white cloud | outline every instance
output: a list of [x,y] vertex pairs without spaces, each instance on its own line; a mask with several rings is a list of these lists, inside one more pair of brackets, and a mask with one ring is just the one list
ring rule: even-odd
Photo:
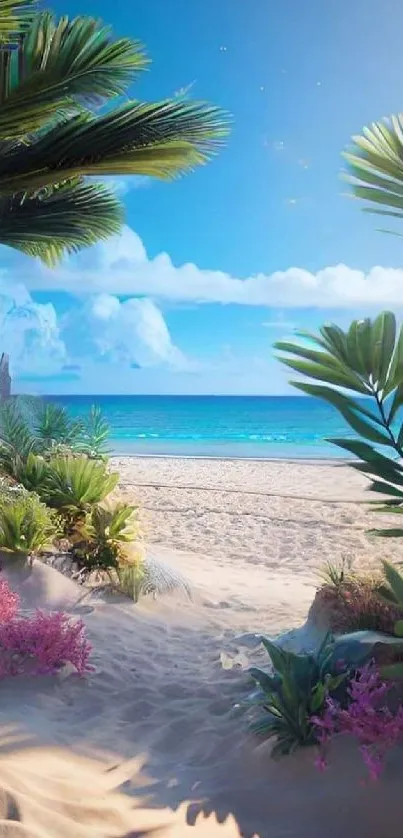
[[152,300],[132,298],[122,302],[114,295],[101,294],[93,299],[87,309],[88,325],[92,333],[94,342],[100,354],[110,361],[145,367],[164,365],[172,369],[185,370],[191,366],[190,362],[172,341],[167,325],[161,312]]
[[368,273],[350,268],[343,264],[324,268],[315,273],[296,267],[267,274],[261,273],[242,280],[222,271],[201,269],[190,262],[176,268],[167,253],[161,253],[153,259],[148,258],[143,242],[134,231],[126,227],[121,236],[113,238],[69,259],[55,272],[39,266],[22,279],[32,289],[66,290],[76,295],[103,293],[134,296],[143,295],[163,300],[201,303],[205,302],[289,308],[338,308],[351,309],[363,305],[376,307],[401,304],[403,299],[403,269],[373,267]]
[[60,336],[56,312],[52,304],[40,304],[33,301],[29,293],[22,284],[14,285],[0,280],[0,339],[1,351],[5,351],[10,355],[12,372],[16,374],[27,372],[37,372],[43,374],[51,374],[58,371],[67,358],[66,347]]
[[103,183],[114,191],[121,197],[122,197],[130,192],[138,189],[147,188],[151,185],[152,180],[149,176],[134,175],[126,177],[110,176],[88,178],[96,182],[102,182]]

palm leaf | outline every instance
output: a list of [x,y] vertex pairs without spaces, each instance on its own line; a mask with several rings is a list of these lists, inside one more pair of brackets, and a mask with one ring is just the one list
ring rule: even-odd
[[18,43],[20,36],[24,34],[32,22],[35,11],[36,0],[0,0],[0,42],[7,44]]
[[123,222],[123,207],[113,192],[103,185],[86,182],[81,179],[73,179],[30,195],[22,193],[0,198],[0,243],[13,247],[29,255],[38,257],[49,266],[54,266],[64,253],[72,253],[103,239],[119,231]]
[[353,148],[343,154],[348,166],[347,180],[351,184],[355,197],[362,199],[374,205],[366,209],[379,214],[399,217],[403,210],[403,115],[397,115],[383,122],[373,123],[370,128],[365,128],[362,135],[353,136]]
[[54,126],[28,146],[12,146],[0,156],[0,193],[27,192],[36,190],[62,180],[84,175],[138,174],[155,176],[164,179],[173,177],[207,161],[220,148],[228,130],[227,116],[219,109],[202,103],[168,102],[156,104],[126,104],[101,117],[94,117],[88,113],[81,113]]
[[4,138],[19,137],[42,128],[47,120],[82,110],[82,104],[97,105],[114,96],[123,94],[138,72],[144,69],[148,62],[140,44],[127,38],[112,40],[109,28],[100,26],[99,22],[90,17],[79,17],[71,21],[65,17],[56,22],[52,14],[47,12],[37,15],[22,44],[20,53],[13,53],[8,63],[7,95],[0,111],[0,136]]

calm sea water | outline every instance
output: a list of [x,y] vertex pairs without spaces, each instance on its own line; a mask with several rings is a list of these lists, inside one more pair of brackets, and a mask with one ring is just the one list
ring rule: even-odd
[[57,396],[48,399],[66,405],[73,416],[83,415],[95,403],[100,406],[111,427],[110,447],[118,454],[137,454],[266,458],[317,458],[344,457],[344,452],[325,441],[327,437],[341,437],[349,435],[348,427],[332,407],[311,398],[285,397],[112,396]]

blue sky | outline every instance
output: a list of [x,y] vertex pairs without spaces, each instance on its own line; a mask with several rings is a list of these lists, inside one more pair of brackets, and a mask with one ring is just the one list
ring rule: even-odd
[[16,389],[40,393],[168,392],[173,393],[287,393],[286,375],[272,356],[272,341],[292,334],[297,327],[316,329],[323,321],[334,320],[345,326],[353,317],[371,314],[386,306],[399,309],[403,295],[403,245],[401,239],[376,233],[376,218],[361,213],[359,204],[347,198],[340,177],[342,150],[363,125],[402,109],[401,4],[396,0],[345,0],[303,3],[292,0],[144,0],[106,2],[102,0],[58,1],[51,4],[58,14],[92,14],[111,24],[117,35],[129,35],[144,42],[153,63],[130,93],[146,100],[159,100],[192,84],[191,96],[219,104],[233,114],[233,131],[226,149],[211,164],[170,185],[145,179],[114,179],[114,187],[122,194],[127,210],[127,225],[121,238],[98,246],[66,262],[53,272],[2,248],[0,291],[3,347],[10,352]]

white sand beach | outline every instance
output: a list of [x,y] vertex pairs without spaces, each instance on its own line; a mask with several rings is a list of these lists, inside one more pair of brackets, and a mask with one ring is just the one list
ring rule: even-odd
[[[4,746],[0,756],[0,835],[73,838],[148,835],[150,827],[162,827],[157,836],[191,835],[276,838],[338,838],[342,834],[373,838],[396,833],[401,823],[401,755],[391,754],[383,779],[375,785],[362,785],[364,770],[354,744],[340,741],[327,772],[318,774],[310,749],[276,763],[270,758],[269,747],[251,736],[237,705],[250,688],[244,669],[262,656],[239,635],[255,631],[274,635],[304,623],[318,582],[317,572],[324,560],[351,555],[360,567],[374,566],[381,557],[403,558],[403,548],[393,541],[370,539],[365,530],[379,523],[379,517],[358,503],[365,497],[365,479],[346,466],[302,463],[118,458],[111,464],[121,472],[120,490],[126,499],[139,502],[149,551],[182,571],[191,584],[192,602],[179,593],[160,600],[145,599],[137,606],[119,597],[95,597],[52,568],[36,563],[32,578],[20,584],[24,607],[63,608],[84,618],[93,647],[94,673],[83,679],[73,677],[14,679],[2,684],[0,724]],[[30,753],[10,748],[10,727],[29,737]],[[111,791],[129,778],[120,797]],[[102,772],[102,759],[116,770]],[[184,827],[198,817],[198,829]],[[225,827],[217,824],[230,815]]]

